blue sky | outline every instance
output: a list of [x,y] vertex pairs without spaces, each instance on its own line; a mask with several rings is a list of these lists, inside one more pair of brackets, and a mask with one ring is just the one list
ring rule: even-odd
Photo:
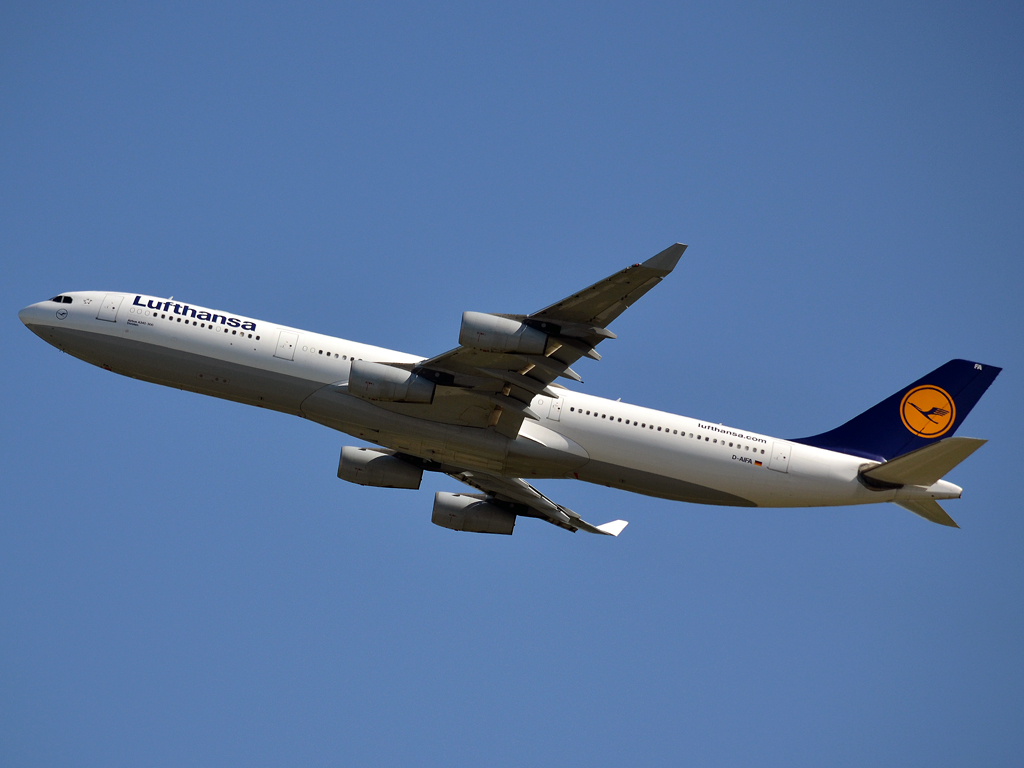
[[[1024,578],[1019,470],[1022,385],[1022,9],[1016,4],[619,4],[59,4],[6,3],[0,10],[0,234],[5,298],[0,540],[0,760],[7,765],[680,765],[1016,765],[1024,748]],[[431,476],[419,492],[357,488],[334,477],[340,446],[358,442],[305,421],[125,379],[59,354],[20,326],[17,309],[65,290],[138,290],[429,356],[455,345],[461,311],[529,312],[680,240],[691,245],[675,273],[616,322],[600,363],[581,362],[584,391],[789,438],[830,429],[954,356],[1006,368],[960,431],[991,442],[949,476],[966,494],[946,507],[962,530],[935,527],[892,505],[826,510],[748,510],[684,505],[566,481],[542,483],[542,490],[594,521],[631,520],[619,540],[572,534],[526,519],[511,538],[457,534],[429,524],[432,492],[459,486]]]

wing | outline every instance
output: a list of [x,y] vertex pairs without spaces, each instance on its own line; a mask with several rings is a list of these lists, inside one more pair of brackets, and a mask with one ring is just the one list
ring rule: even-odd
[[599,360],[595,347],[604,340],[616,338],[606,327],[673,270],[687,246],[676,243],[643,263],[630,266],[558,302],[529,315],[488,315],[471,312],[464,313],[459,347],[417,364],[395,364],[435,383],[435,393],[430,405],[380,404],[387,408],[439,422],[495,429],[499,433],[515,439],[525,418],[537,419],[528,406],[539,394],[557,398],[554,382],[559,377],[583,381],[570,366],[583,356]]
[[522,479],[502,477],[474,471],[460,470],[449,470],[445,468],[445,474],[486,494],[486,500],[512,506],[512,510],[520,515],[539,518],[571,531],[583,530],[591,533],[616,536],[626,527],[627,521],[617,520],[602,525],[596,526],[586,522],[575,512],[552,501]]

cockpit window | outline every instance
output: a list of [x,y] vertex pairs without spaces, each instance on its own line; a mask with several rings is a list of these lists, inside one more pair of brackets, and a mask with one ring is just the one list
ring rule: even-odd
[[54,296],[50,301],[58,303],[62,303],[64,298],[63,296]]
[[68,304],[72,303],[73,300],[71,296],[63,296],[63,303]]

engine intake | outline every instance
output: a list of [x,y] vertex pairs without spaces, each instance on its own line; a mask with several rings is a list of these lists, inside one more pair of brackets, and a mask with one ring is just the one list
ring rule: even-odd
[[463,315],[459,338],[460,345],[489,352],[517,352],[525,354],[541,355],[545,353],[548,335],[519,321],[483,313],[467,311]]
[[489,502],[478,495],[459,494],[436,492],[431,521],[438,526],[459,531],[512,535],[517,515]]
[[420,486],[423,473],[422,469],[382,451],[366,448],[344,446],[339,461],[338,478],[364,486],[408,489],[417,490]]
[[388,365],[360,360],[351,363],[348,385],[349,394],[371,401],[396,402],[428,404],[432,402],[435,385],[424,377]]

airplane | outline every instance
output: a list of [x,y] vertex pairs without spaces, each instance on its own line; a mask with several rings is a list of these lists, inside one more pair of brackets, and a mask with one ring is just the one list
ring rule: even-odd
[[538,491],[529,480],[566,477],[649,496],[700,504],[745,507],[817,507],[893,502],[932,522],[959,528],[937,501],[961,497],[962,488],[941,478],[987,441],[953,435],[1001,369],[971,361],[953,359],[835,429],[809,437],[785,439],[580,393],[556,380],[583,381],[570,366],[582,358],[601,359],[595,348],[616,335],[607,326],[672,272],[688,246],[678,243],[532,314],[497,314],[467,311],[462,316],[458,348],[426,358],[149,295],[99,291],[67,292],[20,310],[19,319],[42,340],[84,361],[125,376],[299,416],[368,442],[374,447],[342,447],[337,477],[364,486],[418,490],[424,471],[444,473],[477,492],[435,494],[431,522],[458,531],[511,535],[518,517],[538,518],[567,530],[618,536],[627,524],[623,519],[596,526]]

